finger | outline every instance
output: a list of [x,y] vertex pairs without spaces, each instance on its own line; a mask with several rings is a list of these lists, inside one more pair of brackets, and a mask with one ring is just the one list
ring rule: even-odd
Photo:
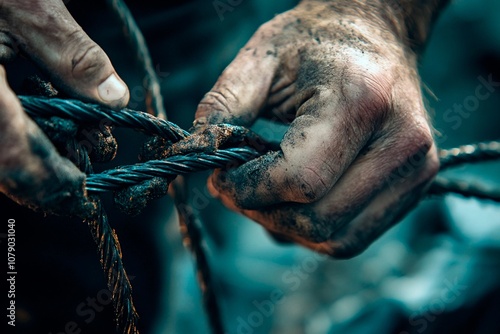
[[199,104],[195,117],[195,127],[207,124],[228,123],[238,125],[249,125],[254,121],[265,104],[270,90],[273,79],[279,63],[275,48],[264,41],[264,37],[258,32],[242,50],[236,58],[224,71],[212,89],[204,97]]
[[[285,202],[308,203],[317,201],[327,194],[356,157],[371,136],[378,121],[370,118],[377,113],[364,113],[360,116],[361,110],[354,110],[357,105],[336,94],[333,90],[320,88],[314,91],[298,110],[297,117],[291,124],[281,143],[281,151],[271,153],[251,161],[236,169],[215,174],[214,185],[221,192],[226,192],[240,208],[253,209]],[[361,116],[362,120],[357,119]]]
[[360,214],[342,229],[330,237],[331,240],[315,246],[322,252],[330,255],[336,258],[350,258],[356,256],[367,248],[377,239],[390,228],[399,221],[414,207],[418,204],[439,169],[439,164],[435,147],[434,146],[427,156],[427,163],[416,173],[405,179],[394,187],[390,187],[386,189]]
[[311,204],[293,204],[287,203],[258,210],[243,210],[239,209],[233,199],[224,192],[219,192],[210,181],[208,189],[227,206],[246,215],[271,231],[288,235],[297,242],[318,244],[326,241],[340,229],[347,224],[364,209],[387,187],[396,188],[408,178],[420,175],[423,166],[429,164],[429,151],[433,146],[429,127],[416,127],[412,120],[412,131],[403,126],[399,133],[395,133],[391,130],[381,135],[379,139],[369,145],[346,171],[331,191],[320,200]]
[[47,138],[33,122],[25,114],[18,99],[8,86],[6,81],[4,68],[0,65],[0,140],[2,144],[0,148],[0,190],[12,199],[23,205],[54,213],[84,216],[88,214],[92,207],[86,196],[84,185],[85,175],[66,159],[59,156],[54,147]]
[[15,58],[17,52],[14,41],[11,39],[9,35],[4,32],[0,31],[0,64],[4,64],[10,61]]
[[85,100],[89,100],[116,108],[124,107],[128,103],[129,97],[128,88],[116,72],[106,54],[82,29],[72,17],[61,0],[41,1],[20,0],[4,6],[10,6],[6,20],[10,25],[11,33],[17,39],[21,49],[49,75],[51,79],[69,94]]
[[[435,147],[426,156],[426,163],[400,180],[394,181],[388,184],[380,191],[370,189],[369,194],[360,201],[351,203],[339,210],[330,212],[319,210],[317,204],[284,204],[260,210],[246,210],[236,207],[230,198],[219,193],[210,184],[209,189],[213,195],[217,196],[228,208],[241,213],[260,224],[270,231],[284,236],[288,239],[320,252],[331,255],[336,258],[347,258],[355,256],[364,250],[383,233],[398,221],[421,199],[421,195],[437,172],[438,166]],[[347,195],[341,201],[357,200],[351,194]],[[338,206],[333,202],[327,202],[331,205]],[[326,203],[326,196],[321,202]]]
[[322,230],[326,232],[328,237],[347,224],[364,209],[387,187],[394,189],[400,185],[406,179],[419,174],[423,166],[429,163],[428,155],[434,144],[430,129],[422,118],[422,126],[415,126],[417,121],[413,119],[411,124],[398,123],[400,130],[389,129],[377,135],[378,139],[368,144],[327,195],[312,206],[317,220],[316,224],[322,225]]

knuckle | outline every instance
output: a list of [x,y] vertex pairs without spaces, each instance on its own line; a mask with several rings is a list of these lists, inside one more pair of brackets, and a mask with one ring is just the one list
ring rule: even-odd
[[96,75],[101,69],[107,65],[107,57],[103,50],[94,42],[88,38],[84,32],[80,31],[77,31],[70,35],[70,41],[67,48],[66,57],[70,62],[71,72],[75,79],[85,79]]
[[438,173],[440,169],[440,163],[436,147],[435,148],[435,144],[429,151],[426,156],[426,163],[421,174],[422,175],[422,179],[427,180],[431,180],[435,178],[435,177]]
[[413,161],[428,161],[428,154],[434,146],[434,141],[430,132],[419,127],[416,127],[408,131],[405,148],[405,153],[406,157]]
[[6,63],[12,60],[16,56],[17,52],[17,48],[16,43],[8,34],[4,32],[0,32],[0,63]]
[[391,101],[392,81],[389,74],[380,67],[375,65],[373,67],[353,70],[348,82],[345,85],[346,94],[350,101],[358,104],[362,110],[373,110],[382,111],[387,109],[390,105]]
[[208,104],[213,108],[211,109],[217,110],[223,112],[229,113],[230,111],[228,103],[227,98],[224,94],[218,91],[211,91],[206,94],[202,100],[202,103]]
[[430,132],[423,129],[415,127],[404,131],[404,136],[394,136],[393,141],[397,143],[390,149],[393,153],[393,156],[398,158],[394,159],[393,169],[388,179],[391,184],[400,183],[407,183],[408,186],[413,187],[426,181],[433,179],[438,172],[440,167],[436,146]]
[[394,83],[390,70],[379,64],[375,61],[369,61],[370,66],[365,65],[367,60],[362,61],[358,59],[354,59],[347,65],[341,80],[340,88],[340,92],[349,110],[353,111],[352,116],[362,122],[361,126],[371,128],[379,126],[387,117],[392,107],[392,94]]
[[303,166],[300,168],[295,169],[291,176],[289,176],[290,181],[289,185],[294,201],[301,203],[313,203],[325,196],[329,189],[326,182],[325,178],[320,170],[314,166]]
[[208,117],[211,123],[221,123],[229,119],[232,112],[231,104],[235,101],[231,101],[233,94],[227,89],[221,89],[219,90],[213,90],[205,94],[205,95],[199,104],[197,112],[196,117]]

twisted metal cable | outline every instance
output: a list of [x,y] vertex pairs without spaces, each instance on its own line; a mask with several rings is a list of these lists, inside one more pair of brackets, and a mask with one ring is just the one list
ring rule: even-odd
[[100,199],[94,196],[93,199],[97,207],[97,214],[91,218],[84,220],[88,225],[93,238],[98,247],[101,266],[105,274],[107,285],[112,297],[115,319],[117,333],[132,334],[139,334],[137,323],[139,318],[133,302],[132,293],[132,287],[129,279],[123,264],[120,244],[116,234],[109,224],[107,216],[101,203]]
[[[138,315],[133,302],[131,284],[123,264],[121,248],[118,237],[109,224],[105,210],[102,206],[100,198],[92,195],[91,199],[96,208],[92,215],[84,220],[88,227],[95,243],[96,243],[100,257],[101,266],[105,276],[107,287],[111,293],[115,317],[114,319],[118,333],[131,334],[139,334],[137,327]],[[88,175],[93,175],[93,169],[88,154],[87,149],[79,146],[74,137],[68,141],[67,147],[78,153],[73,160],[77,167]]]
[[203,304],[208,316],[208,322],[211,328],[212,333],[225,333],[218,301],[213,284],[212,276],[207,255],[207,245],[203,242],[202,223],[199,217],[192,208],[186,195],[186,185],[182,176],[173,183],[175,205],[179,215],[180,230],[183,238],[183,243],[186,248],[190,249],[195,260],[198,280],[202,294]]
[[[145,113],[128,109],[117,111],[95,105],[73,100],[19,96],[19,98],[24,108],[31,116],[46,117],[56,116],[64,118],[68,118],[83,124],[93,124],[106,121],[113,125],[129,128],[166,138],[174,142],[184,139],[191,134],[173,123],[156,118]],[[233,161],[244,162],[257,157],[258,153],[249,148],[233,148],[209,153],[191,154],[171,157],[160,161],[152,161],[137,165],[120,167],[103,173],[90,175],[87,179],[87,184],[89,191],[98,193],[136,184],[159,175],[175,175],[196,172],[213,168],[218,168]],[[468,145],[457,148],[439,151],[442,170],[467,163],[500,159],[500,141],[492,141],[491,142]],[[461,193],[453,182],[446,183],[440,182],[436,187],[436,194],[455,193]],[[480,189],[473,191],[475,197],[497,201],[496,197],[488,192],[482,193]]]
[[153,65],[152,59],[144,37],[135,20],[132,14],[126,5],[123,0],[106,0],[106,2],[113,12],[121,22],[123,28],[123,32],[127,39],[132,49],[135,50],[135,54],[137,61],[144,72],[147,92],[146,103],[148,111],[153,115],[161,119],[166,120],[167,116],[164,106],[159,79]]
[[[213,333],[224,333],[223,326],[216,296],[211,286],[211,280],[210,269],[206,258],[201,229],[201,222],[198,217],[194,217],[188,199],[181,195],[186,185],[174,180],[173,185],[177,190],[174,195],[175,204],[179,213],[179,221],[183,237],[194,257],[198,274],[199,283],[201,288],[205,307]],[[147,110],[152,110],[157,117],[166,120],[167,116],[163,104],[163,98],[161,94],[159,80],[157,74],[153,68],[150,54],[142,34],[130,12],[122,0],[107,0],[108,4],[121,20],[128,40],[132,47],[136,52],[136,57],[145,72],[145,77],[148,93],[146,100]],[[223,159],[231,160],[231,151],[218,157],[186,156],[183,161],[179,161],[178,157],[169,159],[168,163],[172,173],[164,173],[167,161],[163,161],[159,169],[153,162],[146,162],[148,171],[152,173],[158,173],[157,176],[164,176],[181,174],[197,168],[209,169],[223,166]],[[111,184],[104,185],[106,180],[101,179],[97,188],[92,186],[92,180],[87,180],[87,190],[91,192],[94,190],[111,189]],[[132,175],[128,173],[120,173],[122,178]],[[242,157],[250,159],[251,157],[243,154]],[[116,181],[117,175],[113,175],[112,180]],[[175,141],[181,138],[169,138]],[[209,162],[210,158],[216,158]]]
[[500,142],[494,141],[484,142],[476,144],[464,145],[457,148],[447,149],[440,149],[439,155],[441,166],[441,171],[459,165],[466,163],[474,163],[500,159]]
[[461,181],[453,180],[438,176],[434,181],[429,190],[427,195],[435,195],[439,196],[446,195],[452,193],[465,197],[470,198],[476,198],[486,200],[491,200],[496,202],[500,202],[500,190],[488,187],[484,185]]
[[25,110],[30,116],[48,118],[54,116],[71,119],[80,124],[98,124],[113,125],[132,129],[144,132],[150,135],[157,135],[168,139],[175,142],[188,136],[189,132],[182,129],[173,123],[157,118],[146,113],[127,109],[123,109],[119,111],[110,109],[94,104],[86,103],[75,100],[26,96],[19,96],[22,105]]
[[[234,162],[242,163],[258,157],[262,153],[248,147],[234,147],[210,152],[188,153],[170,156],[163,160],[154,160],[130,166],[125,166],[106,171],[99,174],[93,174],[88,156],[79,151],[80,164],[87,173],[86,187],[91,194],[122,189],[156,177],[170,177],[209,169],[220,168]],[[173,123],[153,117],[145,113],[126,109],[115,111],[96,105],[70,100],[24,97],[19,97],[24,108],[30,115],[38,117],[48,117],[57,116],[63,118],[68,118],[81,124],[94,124],[105,121],[107,125],[112,125],[130,128],[168,139],[171,143],[186,139],[190,134]],[[122,333],[138,333],[136,325],[138,317],[134,307],[131,295],[131,286],[122,263],[120,246],[116,235],[109,225],[100,201],[96,198],[97,216],[87,221],[101,256],[101,264],[106,275],[108,287],[112,291],[117,327]],[[174,198],[180,214],[181,229],[185,240],[194,256],[204,300],[204,304],[214,333],[223,332],[216,295],[211,284],[211,275],[202,239],[201,223],[189,208],[187,199],[183,196]],[[499,149],[500,142],[490,142],[464,146],[460,148],[440,151],[440,157],[443,169],[471,162],[500,159]],[[452,193],[500,202],[499,191],[438,177],[429,190],[429,195],[442,195]],[[73,143],[77,150],[78,143]]]
[[221,150],[211,153],[195,153],[184,155],[173,156],[162,160],[152,160],[139,164],[117,168],[97,174],[89,175],[86,181],[86,187],[89,192],[98,193],[122,189],[125,187],[132,186],[155,177],[162,177],[173,176],[214,169],[223,167],[232,162],[246,162],[261,155],[256,150],[249,148],[230,148],[225,150]]

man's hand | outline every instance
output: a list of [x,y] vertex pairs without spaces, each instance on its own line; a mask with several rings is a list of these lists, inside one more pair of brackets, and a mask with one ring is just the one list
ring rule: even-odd
[[225,205],[246,215],[277,235],[339,258],[354,256],[363,250],[415,205],[438,170],[439,164],[427,113],[423,104],[416,66],[417,56],[405,23],[403,8],[389,7],[386,1],[306,1],[290,11],[280,15],[262,26],[223,73],[213,88],[200,102],[196,115],[195,126],[225,122],[248,126],[261,116],[292,122],[281,143],[281,150],[272,152],[232,170],[215,172],[209,180],[209,188]]
[[65,90],[68,94],[84,100],[95,102],[117,108],[123,107],[128,103],[129,92],[124,82],[120,79],[104,51],[94,42],[87,35],[71,16],[61,0],[2,0],[0,4],[0,56],[2,60],[12,56],[18,51],[34,61],[40,68],[46,72],[50,79],[57,87]]
[[[0,4],[0,63],[5,63],[19,52],[34,61],[58,87],[70,95],[83,100],[99,103],[114,108],[124,107],[129,101],[129,92],[127,87],[117,74],[105,52],[94,42],[87,35],[71,16],[61,0],[2,0]],[[85,196],[84,185],[85,176],[68,160],[59,156],[56,150],[40,129],[26,116],[17,98],[7,84],[4,68],[0,66],[0,155],[0,191],[21,204],[49,212],[84,215],[90,206]]]
[[67,159],[60,157],[55,148],[46,136],[24,112],[19,101],[7,83],[4,68],[0,65],[0,191],[20,204],[35,209],[41,209],[47,213],[52,213],[84,216],[92,210],[92,205],[86,197],[84,186],[85,175]]

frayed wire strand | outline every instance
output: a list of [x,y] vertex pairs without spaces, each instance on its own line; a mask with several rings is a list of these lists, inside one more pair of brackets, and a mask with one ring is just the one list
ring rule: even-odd
[[[173,176],[226,166],[231,162],[241,163],[254,159],[261,154],[250,147],[237,147],[220,149],[213,152],[189,153],[171,156],[163,160],[154,160],[135,165],[116,168],[99,174],[92,174],[90,163],[87,156],[83,164],[87,175],[88,191],[97,193],[120,189],[139,183],[154,177]],[[127,109],[115,111],[102,107],[77,101],[68,100],[27,97],[19,97],[24,108],[31,116],[68,118],[81,124],[95,124],[106,120],[107,124],[136,129],[151,135],[157,135],[167,139],[172,143],[185,139],[191,134],[170,122],[159,119],[144,113]],[[112,292],[117,325],[122,333],[137,333],[136,324],[138,317],[132,302],[130,282],[123,266],[119,244],[116,235],[109,225],[99,200],[95,200],[99,212],[96,217],[88,221],[93,236],[97,243],[101,257],[101,263],[107,279],[109,288]],[[197,265],[201,287],[204,292],[204,302],[214,333],[223,329],[215,293],[211,285],[212,281],[203,243],[199,220],[190,214],[188,203],[181,198],[175,201],[179,205],[184,204],[186,209],[180,210],[181,224],[185,238],[189,243]],[[500,159],[498,152],[499,142],[494,141],[448,150],[440,150],[442,170],[467,163]],[[430,188],[429,195],[443,195],[452,193],[500,202],[500,191],[438,177]]]
[[203,238],[202,223],[199,217],[192,208],[186,194],[187,186],[183,177],[179,176],[172,184],[174,191],[174,200],[179,216],[180,229],[183,239],[184,246],[191,251],[195,261],[198,281],[202,295],[203,304],[207,314],[208,322],[213,333],[225,333],[216,292],[208,260],[206,245]]
[[[96,196],[91,196],[91,199],[95,206],[95,210],[91,216],[84,219],[97,246],[102,269],[105,275],[106,283],[112,297],[114,312],[114,319],[116,326],[117,333],[130,334],[139,334],[137,323],[139,318],[134,305],[132,297],[132,289],[130,281],[123,264],[120,244],[117,236],[113,229],[110,227],[106,213],[102,206],[100,198]],[[90,162],[86,148],[78,146],[77,140],[73,138],[67,142],[67,147],[78,153],[74,162],[77,167],[89,176],[93,175],[93,168]]]

